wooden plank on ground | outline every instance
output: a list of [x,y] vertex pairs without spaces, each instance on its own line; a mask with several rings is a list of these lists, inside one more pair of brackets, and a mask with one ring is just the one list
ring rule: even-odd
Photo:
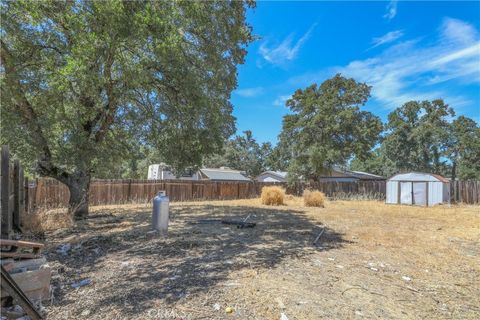
[[12,246],[26,248],[40,248],[38,249],[44,248],[45,245],[42,243],[33,242],[17,240],[0,239],[0,246]]
[[43,316],[38,312],[29,299],[15,281],[4,268],[5,267],[1,266],[1,295],[5,293],[11,296],[22,308],[27,314],[30,318],[34,320],[43,319]]
[[[48,299],[50,291],[51,269],[49,268],[44,268],[36,270],[17,273],[10,273],[11,278],[16,282],[19,287],[24,293],[31,301],[40,301]],[[8,296],[9,294],[2,291],[1,298]]]

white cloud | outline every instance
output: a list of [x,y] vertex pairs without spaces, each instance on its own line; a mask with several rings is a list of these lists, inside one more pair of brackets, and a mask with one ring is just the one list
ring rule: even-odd
[[397,0],[393,0],[391,1],[390,1],[386,8],[387,10],[383,17],[386,19],[390,20],[394,18],[396,16],[397,12]]
[[456,19],[450,18],[445,18],[442,25],[441,30],[443,36],[445,40],[450,41],[456,43],[462,43],[467,44],[473,42],[478,37],[478,33],[472,25]]
[[399,30],[395,30],[397,31],[392,31],[380,37],[373,38],[372,43],[372,48],[385,44],[390,43],[398,39],[404,35],[403,31]]
[[236,93],[234,94],[244,97],[255,97],[261,95],[264,91],[263,87],[255,87],[251,88],[239,89],[233,92]]
[[299,51],[304,44],[310,37],[316,25],[317,24],[313,24],[305,34],[301,38],[294,42],[294,34],[291,34],[284,39],[279,45],[272,47],[268,47],[266,42],[262,43],[259,50],[260,53],[265,60],[273,64],[281,65],[288,61],[295,59]]
[[291,95],[280,95],[273,101],[273,105],[276,106],[285,106],[286,101],[291,98]]
[[[471,25],[462,21],[450,19],[445,19],[435,40],[426,44],[418,39],[400,42],[387,48],[381,53],[365,60],[355,60],[345,66],[333,68],[316,73],[312,73],[290,79],[300,81],[296,84],[307,85],[325,79],[325,72],[328,71],[330,77],[335,73],[339,72],[346,76],[354,78],[358,81],[365,82],[372,86],[372,97],[389,109],[395,108],[410,100],[420,100],[442,98],[448,103],[455,107],[471,103],[465,96],[453,94],[455,86],[450,86],[449,81],[455,81],[454,84],[480,84],[480,41],[477,30]],[[453,30],[461,30],[467,31],[462,34],[458,34]]]

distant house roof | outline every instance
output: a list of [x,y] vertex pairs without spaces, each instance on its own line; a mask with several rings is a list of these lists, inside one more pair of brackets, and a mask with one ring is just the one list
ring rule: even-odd
[[385,180],[385,178],[381,176],[365,172],[359,171],[347,171],[347,174],[350,174],[362,180]]
[[279,171],[266,171],[262,173],[261,174],[261,175],[266,174],[270,174],[276,176],[277,176],[283,179],[286,179],[287,175],[287,172]]
[[204,169],[200,169],[200,171],[204,176],[210,180],[223,181],[252,181],[244,175],[243,175],[241,171],[230,169],[218,168],[220,169],[214,168],[202,168]]
[[381,176],[372,174],[370,173],[359,171],[355,171],[345,170],[338,168],[333,168],[332,171],[327,174],[321,176],[320,179],[325,178],[352,178],[360,180],[385,180],[385,178]]

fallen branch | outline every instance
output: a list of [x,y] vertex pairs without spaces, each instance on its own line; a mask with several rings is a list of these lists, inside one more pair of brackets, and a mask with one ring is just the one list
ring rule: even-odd
[[324,227],[317,236],[313,242],[313,245],[317,245],[316,244],[320,238],[323,234],[325,230],[325,227]]

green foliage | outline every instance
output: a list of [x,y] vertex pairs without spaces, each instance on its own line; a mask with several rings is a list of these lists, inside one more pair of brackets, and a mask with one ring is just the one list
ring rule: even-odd
[[351,170],[357,171],[361,171],[370,173],[382,176],[387,178],[399,172],[395,165],[391,160],[387,158],[385,154],[384,147],[380,146],[372,151],[372,152],[366,159],[362,160],[355,158],[350,162],[349,166]]
[[442,99],[432,101],[421,101],[423,102],[411,101],[406,103],[401,107],[390,113],[388,117],[387,132],[384,142],[384,149],[387,157],[399,171],[416,171],[437,173],[441,174],[445,172],[447,165],[446,159],[442,157],[445,151],[449,125],[448,118],[454,115],[453,109],[444,103]]
[[215,155],[205,160],[204,165],[207,167],[218,167],[225,166],[234,169],[244,171],[251,177],[255,177],[267,169],[266,164],[266,160],[271,151],[271,143],[266,143],[258,144],[254,138],[251,131],[244,131],[244,136],[238,135],[227,141],[222,154]]
[[338,74],[318,86],[314,84],[304,90],[298,89],[286,103],[293,113],[285,116],[283,122],[283,130],[280,136],[279,152],[288,164],[289,178],[295,180],[301,176],[307,179],[317,179],[319,175],[329,170],[335,165],[344,166],[353,155],[362,161],[367,158],[369,152],[376,143],[382,130],[382,123],[378,117],[369,112],[361,111],[360,107],[364,105],[370,96],[370,87],[353,79],[348,79]]
[[451,175],[452,179],[457,177],[461,180],[475,179],[480,181],[480,128],[477,123],[473,120],[464,116],[460,116],[451,123],[448,134],[446,153],[447,156],[451,162]]
[[92,174],[104,175],[106,167],[137,156],[128,155],[143,147],[154,146],[166,162],[177,168],[201,164],[203,156],[214,153],[222,147],[223,141],[235,132],[230,93],[237,85],[236,66],[243,62],[246,54],[245,46],[252,40],[250,29],[245,22],[246,4],[242,2],[144,1],[95,1],[82,0],[78,1],[1,1],[1,61],[3,71],[1,81],[2,143],[8,143],[13,151],[27,166],[31,165],[38,174],[54,177],[72,187],[81,183],[79,196],[84,195]]
[[249,28],[245,23],[245,4],[241,2],[91,1],[45,2],[10,1],[2,3],[2,66],[5,71],[2,81],[2,138],[24,162],[33,164],[36,160],[38,173],[54,176],[60,173],[101,170],[98,166],[119,159],[143,145],[153,144],[167,161],[178,168],[201,163],[203,155],[213,153],[221,148],[223,141],[234,132],[234,119],[231,114],[230,93],[236,86],[236,65],[244,62],[245,45],[252,39]]

